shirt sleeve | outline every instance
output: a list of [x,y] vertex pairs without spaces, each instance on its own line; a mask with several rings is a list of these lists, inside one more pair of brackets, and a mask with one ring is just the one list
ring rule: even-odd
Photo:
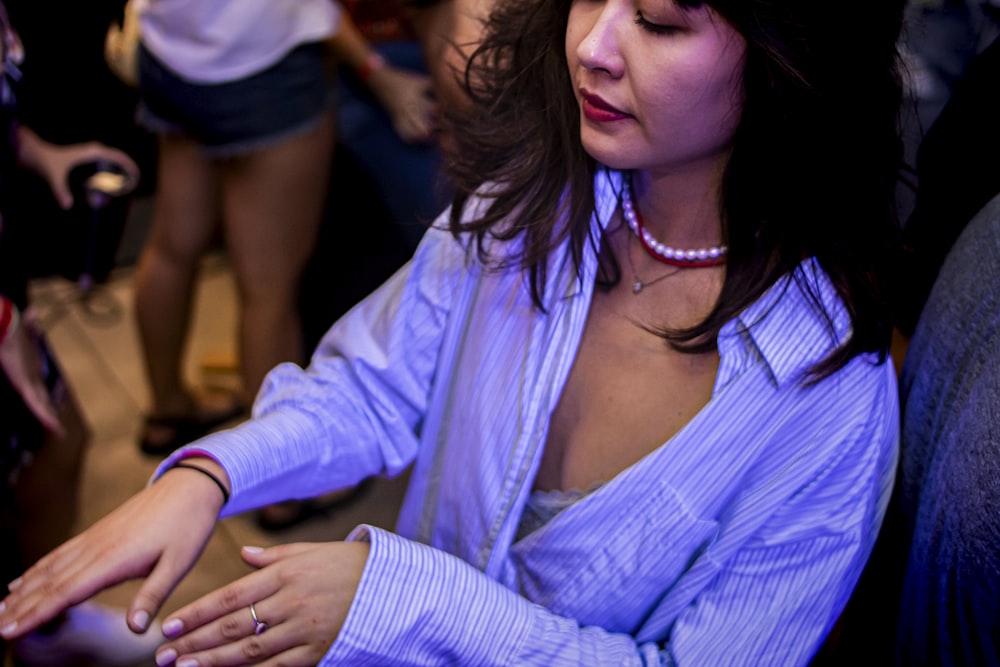
[[177,460],[194,452],[210,456],[223,466],[231,482],[232,496],[222,513],[223,517],[291,498],[307,498],[333,489],[347,487],[375,474],[397,475],[415,458],[420,430],[453,297],[464,281],[465,251],[447,232],[429,230],[415,258],[341,319],[324,336],[307,369],[285,362],[268,373],[253,407],[253,419],[233,429],[209,435],[170,455],[158,469],[157,476]]

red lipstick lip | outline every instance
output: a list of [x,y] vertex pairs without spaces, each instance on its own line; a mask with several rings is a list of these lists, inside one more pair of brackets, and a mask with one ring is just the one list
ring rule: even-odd
[[628,119],[631,115],[614,107],[598,96],[581,89],[582,109],[585,117],[589,120],[595,122],[609,122]]

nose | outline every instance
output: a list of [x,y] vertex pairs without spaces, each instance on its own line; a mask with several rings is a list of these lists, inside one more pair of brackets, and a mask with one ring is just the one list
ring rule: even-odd
[[592,3],[592,8],[585,19],[590,24],[577,48],[577,55],[582,66],[592,72],[603,72],[617,79],[623,74],[624,61],[619,47],[620,43],[619,34],[622,25],[627,25],[630,15],[622,8],[625,3],[606,2],[602,3]]

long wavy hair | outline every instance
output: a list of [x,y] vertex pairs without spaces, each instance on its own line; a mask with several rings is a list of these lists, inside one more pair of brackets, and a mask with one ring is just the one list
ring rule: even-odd
[[[896,241],[895,188],[902,155],[898,124],[902,92],[897,45],[905,0],[874,0],[846,16],[843,5],[819,0],[673,0],[683,8],[710,7],[745,37],[744,106],[720,192],[724,243],[729,246],[724,284],[714,309],[695,327],[658,331],[674,348],[695,353],[714,349],[719,329],[810,256],[817,258],[843,300],[852,321],[851,336],[811,370],[812,380],[827,376],[862,352],[877,352],[884,362],[892,329],[885,293],[887,261]],[[536,306],[542,308],[541,290],[546,278],[546,260],[553,248],[569,239],[578,274],[585,247],[600,242],[591,237],[589,220],[594,210],[593,180],[599,165],[582,149],[578,109],[565,56],[565,36],[571,0],[501,0],[484,26],[483,41],[468,61],[464,82],[473,105],[450,126],[455,148],[448,160],[456,192],[449,224],[454,235],[473,234],[481,262],[491,263],[488,239],[520,239],[518,253],[503,260],[525,270]],[[463,220],[464,205],[488,183],[489,206],[474,220]],[[616,266],[612,280],[621,279]]]

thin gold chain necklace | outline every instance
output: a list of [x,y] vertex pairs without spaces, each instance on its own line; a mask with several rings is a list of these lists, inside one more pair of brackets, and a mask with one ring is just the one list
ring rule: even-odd
[[681,267],[674,266],[672,270],[668,270],[666,273],[648,281],[643,281],[638,275],[634,265],[631,249],[632,245],[632,234],[626,234],[626,255],[633,279],[631,290],[634,295],[638,295],[645,288],[653,285],[679,272]]

